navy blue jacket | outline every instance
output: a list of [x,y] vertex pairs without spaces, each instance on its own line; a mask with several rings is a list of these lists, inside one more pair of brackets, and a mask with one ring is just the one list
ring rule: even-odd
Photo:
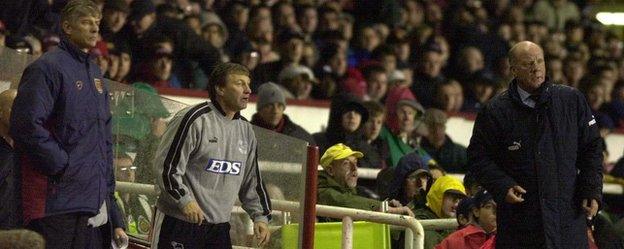
[[16,98],[12,107],[10,133],[20,154],[19,162],[22,170],[22,187],[24,222],[28,224],[31,220],[53,215],[80,212],[96,214],[105,199],[108,206],[109,218],[119,226],[121,219],[113,200],[115,184],[112,153],[111,114],[109,108],[109,93],[99,68],[90,56],[63,38],[57,49],[47,52],[27,67],[23,73]]
[[[584,97],[578,90],[562,85],[556,85],[546,82],[540,88],[541,96],[534,109],[523,103],[517,90],[517,84],[514,80],[510,85],[509,89],[492,99],[478,114],[468,150],[469,168],[479,181],[494,197],[498,205],[497,212],[497,229],[496,248],[588,248],[585,215],[581,207],[582,199],[597,199],[600,203],[602,190],[602,147],[596,122]],[[510,204],[504,201],[507,190],[516,184],[528,191],[523,196],[524,202],[517,204]]]

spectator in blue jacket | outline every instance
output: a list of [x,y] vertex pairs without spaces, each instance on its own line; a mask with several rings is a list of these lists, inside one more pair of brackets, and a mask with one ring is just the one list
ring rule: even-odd
[[118,242],[127,238],[123,228],[123,221],[114,200],[115,181],[113,167],[111,117],[109,106],[109,91],[98,66],[88,52],[97,42],[101,14],[94,2],[82,0],[70,0],[62,11],[61,22],[63,34],[58,48],[45,54],[27,67],[23,74],[12,110],[10,124],[10,134],[20,155],[19,163],[21,168],[23,187],[21,191],[24,221],[27,228],[42,234],[46,241],[47,248],[74,248],[78,249],[108,247],[111,238]]

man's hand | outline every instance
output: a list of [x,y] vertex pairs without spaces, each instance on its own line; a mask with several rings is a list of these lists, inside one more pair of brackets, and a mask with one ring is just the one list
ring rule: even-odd
[[259,247],[263,247],[268,244],[268,243],[270,239],[270,233],[267,222],[259,221],[254,223],[254,238],[255,238],[257,242]]
[[525,190],[521,187],[517,185],[510,188],[509,187],[507,194],[505,198],[505,201],[511,204],[514,204],[523,202],[524,200],[522,197],[522,195],[526,193],[526,190]]
[[404,215],[407,215],[412,217],[416,216],[414,214],[409,207],[405,206],[401,206],[403,207],[389,207],[388,209],[388,213]]
[[198,205],[199,204],[195,201],[191,201],[183,208],[182,212],[191,223],[196,223],[201,226],[203,220],[205,216],[203,212]]
[[582,202],[582,206],[586,214],[587,218],[591,220],[597,213],[598,211],[598,203],[595,199],[591,199],[590,203],[589,200],[590,199],[584,199]]
[[400,203],[400,201],[393,199],[389,201],[388,200],[388,205],[391,207],[400,207],[404,206]]
[[114,240],[117,246],[120,247],[127,246],[129,241],[129,239],[127,235],[123,229],[121,228],[115,228],[114,231]]

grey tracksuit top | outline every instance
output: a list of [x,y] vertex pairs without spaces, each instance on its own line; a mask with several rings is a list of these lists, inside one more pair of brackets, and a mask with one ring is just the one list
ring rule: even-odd
[[186,108],[177,113],[169,124],[157,151],[154,161],[154,169],[157,175],[156,180],[161,191],[157,204],[157,208],[164,213],[179,219],[189,222],[182,212],[183,207],[193,200],[197,202],[206,215],[206,221],[210,223],[221,223],[230,221],[231,211],[237,196],[241,202],[243,208],[254,221],[266,221],[270,220],[271,206],[269,197],[262,182],[257,160],[257,141],[251,124],[237,113],[232,120],[227,119],[217,103],[205,102],[194,106]]

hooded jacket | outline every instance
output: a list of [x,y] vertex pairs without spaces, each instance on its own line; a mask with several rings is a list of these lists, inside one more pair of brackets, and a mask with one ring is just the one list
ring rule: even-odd
[[437,217],[444,218],[442,212],[442,203],[444,195],[447,191],[451,190],[465,194],[465,189],[463,185],[459,180],[452,176],[446,175],[448,176],[443,176],[437,179],[431,187],[426,197],[427,201],[427,206],[435,213]]
[[[585,214],[581,208],[582,199],[595,199],[600,203],[602,191],[602,147],[595,120],[583,95],[577,90],[570,87],[545,82],[538,90],[540,97],[533,109],[523,103],[518,90],[518,83],[514,80],[510,85],[509,89],[492,99],[478,114],[468,150],[469,161],[468,165],[479,181],[493,196],[498,205],[497,216],[497,244],[505,248],[524,248],[544,244],[546,248],[587,248],[587,243]],[[508,189],[517,184],[528,192],[523,195],[524,201],[519,204],[509,204],[504,201]]]
[[[319,151],[322,155],[326,149],[338,143],[343,143],[355,150],[362,152],[365,156],[358,161],[359,167],[368,168],[379,168],[382,163],[377,153],[372,153],[375,149],[372,145],[368,144],[364,136],[361,132],[361,128],[368,119],[368,112],[364,106],[352,95],[340,95],[333,98],[330,108],[330,115],[326,131],[313,134],[314,140],[319,147]],[[361,118],[360,125],[356,131],[350,133],[346,132],[342,126],[342,115],[350,111],[355,111],[361,114]]]
[[[432,159],[418,153],[418,151],[414,151],[402,157],[394,171],[394,177],[389,188],[391,199],[399,200],[404,206],[413,201],[416,209],[424,206],[426,202],[426,193],[422,193],[422,199],[418,200],[410,200],[404,196],[404,190],[405,181],[409,175],[416,171],[426,171],[429,175],[429,163]],[[431,188],[433,181],[432,179],[428,182],[428,186],[426,192]]]
[[[414,210],[415,218],[420,219],[437,219],[444,218],[442,214],[442,203],[445,192],[451,190],[465,194],[465,190],[460,181],[452,176],[443,176],[437,179],[431,187],[427,195],[427,200],[426,207]],[[438,244],[453,231],[451,230],[425,230],[425,244],[424,248],[429,249],[434,248],[434,246]]]
[[[410,144],[405,142],[396,135],[400,132],[399,122],[396,110],[399,102],[403,100],[412,101],[416,101],[415,98],[408,88],[402,87],[396,87],[389,90],[386,100],[386,105],[387,117],[385,126],[382,129],[379,136],[388,143],[389,158],[386,158],[388,167],[396,167],[402,157],[407,154],[415,150],[424,158],[431,158],[422,148],[415,148]],[[416,124],[416,118],[415,120],[415,126]]]
[[373,211],[378,211],[381,206],[381,202],[377,200],[363,197],[357,195],[357,189],[342,186],[336,181],[325,171],[319,171],[318,178],[318,197],[317,202],[318,204],[342,207],[359,209]]

